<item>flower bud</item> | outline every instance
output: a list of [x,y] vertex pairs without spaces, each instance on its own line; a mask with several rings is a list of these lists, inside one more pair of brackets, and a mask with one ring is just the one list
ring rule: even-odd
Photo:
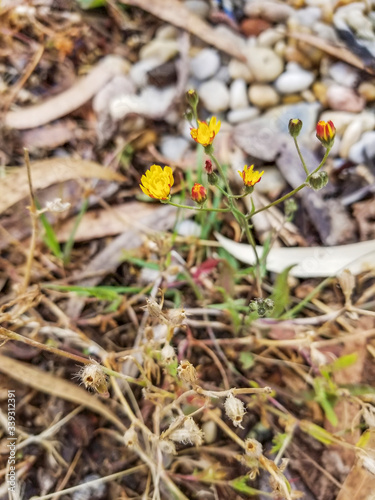
[[176,455],[176,448],[174,444],[171,440],[167,439],[160,439],[159,442],[159,447],[162,452],[169,455]]
[[243,428],[241,424],[243,417],[246,412],[244,407],[244,403],[240,399],[235,397],[231,392],[224,404],[225,412],[228,418],[233,421],[233,426]]
[[325,148],[329,148],[332,147],[336,133],[335,127],[332,121],[324,122],[326,121],[319,121],[316,127],[316,136]]
[[266,310],[271,311],[274,309],[274,301],[272,299],[268,298],[267,298],[263,300],[264,308],[265,306]]
[[203,185],[196,183],[195,183],[192,189],[191,196],[193,200],[197,203],[201,205],[207,200],[207,193],[206,189]]
[[187,360],[184,360],[180,362],[180,363],[177,370],[179,376],[181,380],[185,382],[193,385],[195,384],[197,380],[197,376],[195,367]]
[[298,206],[294,198],[290,198],[285,201],[284,209],[286,218],[290,219],[298,209]]
[[208,177],[208,181],[210,185],[216,185],[218,181],[218,177],[215,172],[211,172],[213,173],[209,173],[207,177]]
[[262,455],[263,449],[262,444],[256,440],[254,439],[246,439],[245,442],[245,453],[252,458],[254,458],[258,459]]
[[289,133],[293,138],[297,138],[302,128],[303,123],[302,122],[300,119],[290,119],[288,127]]
[[108,383],[107,378],[100,365],[100,364],[93,360],[90,364],[88,364],[81,369],[78,376],[87,389],[93,390],[105,396],[109,395],[108,394]]
[[323,188],[327,185],[328,181],[329,180],[328,175],[325,171],[321,171],[311,175],[308,182],[310,187],[315,190],[319,190]]
[[266,316],[267,312],[268,312],[272,311],[274,307],[274,302],[272,299],[268,298],[265,299],[261,298],[257,298],[250,302],[249,307],[250,311],[255,312],[257,312],[260,317]]
[[173,347],[168,343],[167,344],[166,343],[161,351],[161,354],[162,360],[165,364],[169,365],[168,364],[172,363],[175,358],[175,352]]
[[201,446],[203,443],[204,433],[195,422],[192,417],[187,417],[182,427],[173,431],[169,436],[172,441],[178,442],[184,444],[191,444],[197,446]]
[[193,109],[197,106],[199,101],[199,97],[197,93],[194,89],[191,89],[186,92],[186,98],[188,103]]
[[205,162],[205,170],[207,173],[208,174],[212,174],[213,172],[213,168],[212,161],[209,159],[208,158]]

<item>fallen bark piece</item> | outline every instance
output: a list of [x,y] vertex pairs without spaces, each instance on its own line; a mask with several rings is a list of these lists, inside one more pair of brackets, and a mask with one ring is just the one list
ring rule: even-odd
[[5,116],[5,126],[15,129],[21,130],[35,128],[67,115],[80,107],[96,95],[101,88],[116,75],[128,73],[130,65],[126,60],[116,56],[107,56],[101,60],[89,73],[88,75],[80,79],[69,89],[52,98],[32,106],[8,112]]
[[[46,188],[51,185],[70,180],[82,178],[94,178],[120,182],[124,181],[124,177],[116,172],[114,172],[92,161],[68,158],[47,158],[49,159],[33,162],[31,163],[31,167],[33,187],[35,191]],[[29,188],[27,175],[27,171],[25,167],[6,167],[17,171],[8,175],[0,182],[0,214],[29,195]]]
[[[357,274],[366,270],[374,267],[375,258],[375,240],[368,241],[345,245],[328,247],[310,247],[272,248],[267,258],[266,265],[268,271],[280,273],[288,267],[293,266],[289,274],[299,278],[327,277],[336,275],[344,269],[349,269],[353,274]],[[214,234],[223,248],[240,261],[247,264],[254,265],[256,261],[253,248],[249,245],[235,242],[217,233]],[[263,247],[257,245],[256,249],[259,256],[263,254]]]

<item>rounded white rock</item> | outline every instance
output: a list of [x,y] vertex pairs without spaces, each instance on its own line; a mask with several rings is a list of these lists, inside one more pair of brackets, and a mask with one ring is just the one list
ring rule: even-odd
[[247,94],[247,86],[245,80],[241,79],[236,79],[231,82],[229,93],[230,91],[230,106],[231,110],[241,109],[245,108],[249,105]]
[[213,79],[202,83],[199,89],[198,93],[204,105],[208,111],[215,113],[227,110],[229,106],[229,91],[227,87],[223,82],[218,80]]
[[265,47],[247,47],[244,53],[247,59],[248,65],[252,74],[254,75],[254,79],[258,82],[263,82],[265,83],[274,81],[282,72],[284,68],[284,64],[282,58],[275,53],[272,49]]
[[218,52],[214,49],[209,48],[205,48],[200,51],[190,62],[190,70],[192,75],[199,80],[205,80],[214,76],[218,71],[220,67],[220,57]]

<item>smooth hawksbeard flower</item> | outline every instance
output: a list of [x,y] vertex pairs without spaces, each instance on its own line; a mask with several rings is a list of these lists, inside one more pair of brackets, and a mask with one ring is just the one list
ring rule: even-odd
[[263,170],[260,174],[259,171],[253,171],[254,165],[249,166],[245,165],[243,171],[238,171],[239,174],[243,180],[245,186],[250,187],[254,186],[254,185],[260,181],[262,176],[265,172]]
[[195,183],[192,189],[191,196],[193,200],[194,201],[199,204],[203,204],[206,201],[207,197],[207,192],[204,186],[200,184],[196,183]]
[[217,121],[216,117],[213,116],[210,120],[208,125],[206,122],[198,120],[198,128],[192,128],[190,132],[192,138],[197,142],[205,147],[211,145],[216,135],[219,131],[221,126],[221,122]]
[[140,186],[143,192],[148,196],[155,199],[163,200],[167,200],[170,194],[170,190],[174,183],[173,173],[171,168],[169,166],[165,166],[163,170],[161,166],[153,164],[150,168],[142,177]]
[[324,122],[326,121],[319,121],[316,127],[316,136],[322,144],[326,148],[332,147],[336,133],[336,129],[332,121]]

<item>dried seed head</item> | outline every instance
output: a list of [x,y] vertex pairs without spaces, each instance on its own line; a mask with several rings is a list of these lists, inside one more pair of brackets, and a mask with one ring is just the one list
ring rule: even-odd
[[254,439],[245,439],[245,452],[249,457],[258,459],[262,454],[263,448],[261,443]]
[[371,428],[375,428],[375,407],[369,404],[365,404],[363,407],[362,412],[363,417],[367,425]]
[[176,448],[174,444],[171,440],[167,439],[161,439],[159,442],[159,447],[162,452],[166,454],[172,455],[176,455]]
[[172,309],[168,311],[167,317],[169,325],[173,327],[177,327],[183,325],[186,319],[186,314],[184,310],[185,309]]
[[143,309],[148,311],[149,315],[154,318],[164,321],[164,315],[161,308],[160,304],[158,304],[156,300],[152,298],[146,298],[146,306],[141,307],[143,308]]
[[204,434],[192,417],[188,417],[184,422],[182,427],[173,431],[170,435],[170,440],[184,444],[191,444],[196,446],[200,446],[203,444]]
[[179,376],[181,380],[192,385],[196,384],[197,378],[196,370],[194,367],[188,360],[183,360],[178,367],[177,371]]
[[138,436],[134,428],[132,427],[131,427],[125,432],[124,437],[124,439],[125,445],[131,449],[133,449],[137,444],[138,446]]
[[352,273],[348,269],[344,269],[338,276],[339,283],[340,285],[345,298],[345,301],[346,305],[350,305],[351,301],[351,296],[353,292],[353,290],[355,286],[355,279]]
[[166,343],[161,351],[161,353],[162,361],[167,365],[168,365],[173,362],[173,361],[175,358],[175,352],[173,347],[168,343],[167,344]]
[[108,383],[107,378],[101,367],[99,363],[93,361],[89,364],[88,364],[81,369],[78,376],[87,389],[93,390],[103,395],[108,395]]
[[52,201],[47,201],[46,204],[46,210],[55,213],[61,213],[67,210],[71,207],[71,204],[68,202],[63,203],[61,198],[57,198]]
[[243,417],[246,412],[244,407],[244,403],[239,399],[235,397],[231,392],[224,404],[225,411],[228,418],[232,420],[234,426],[237,427],[243,428],[241,424],[242,423]]

